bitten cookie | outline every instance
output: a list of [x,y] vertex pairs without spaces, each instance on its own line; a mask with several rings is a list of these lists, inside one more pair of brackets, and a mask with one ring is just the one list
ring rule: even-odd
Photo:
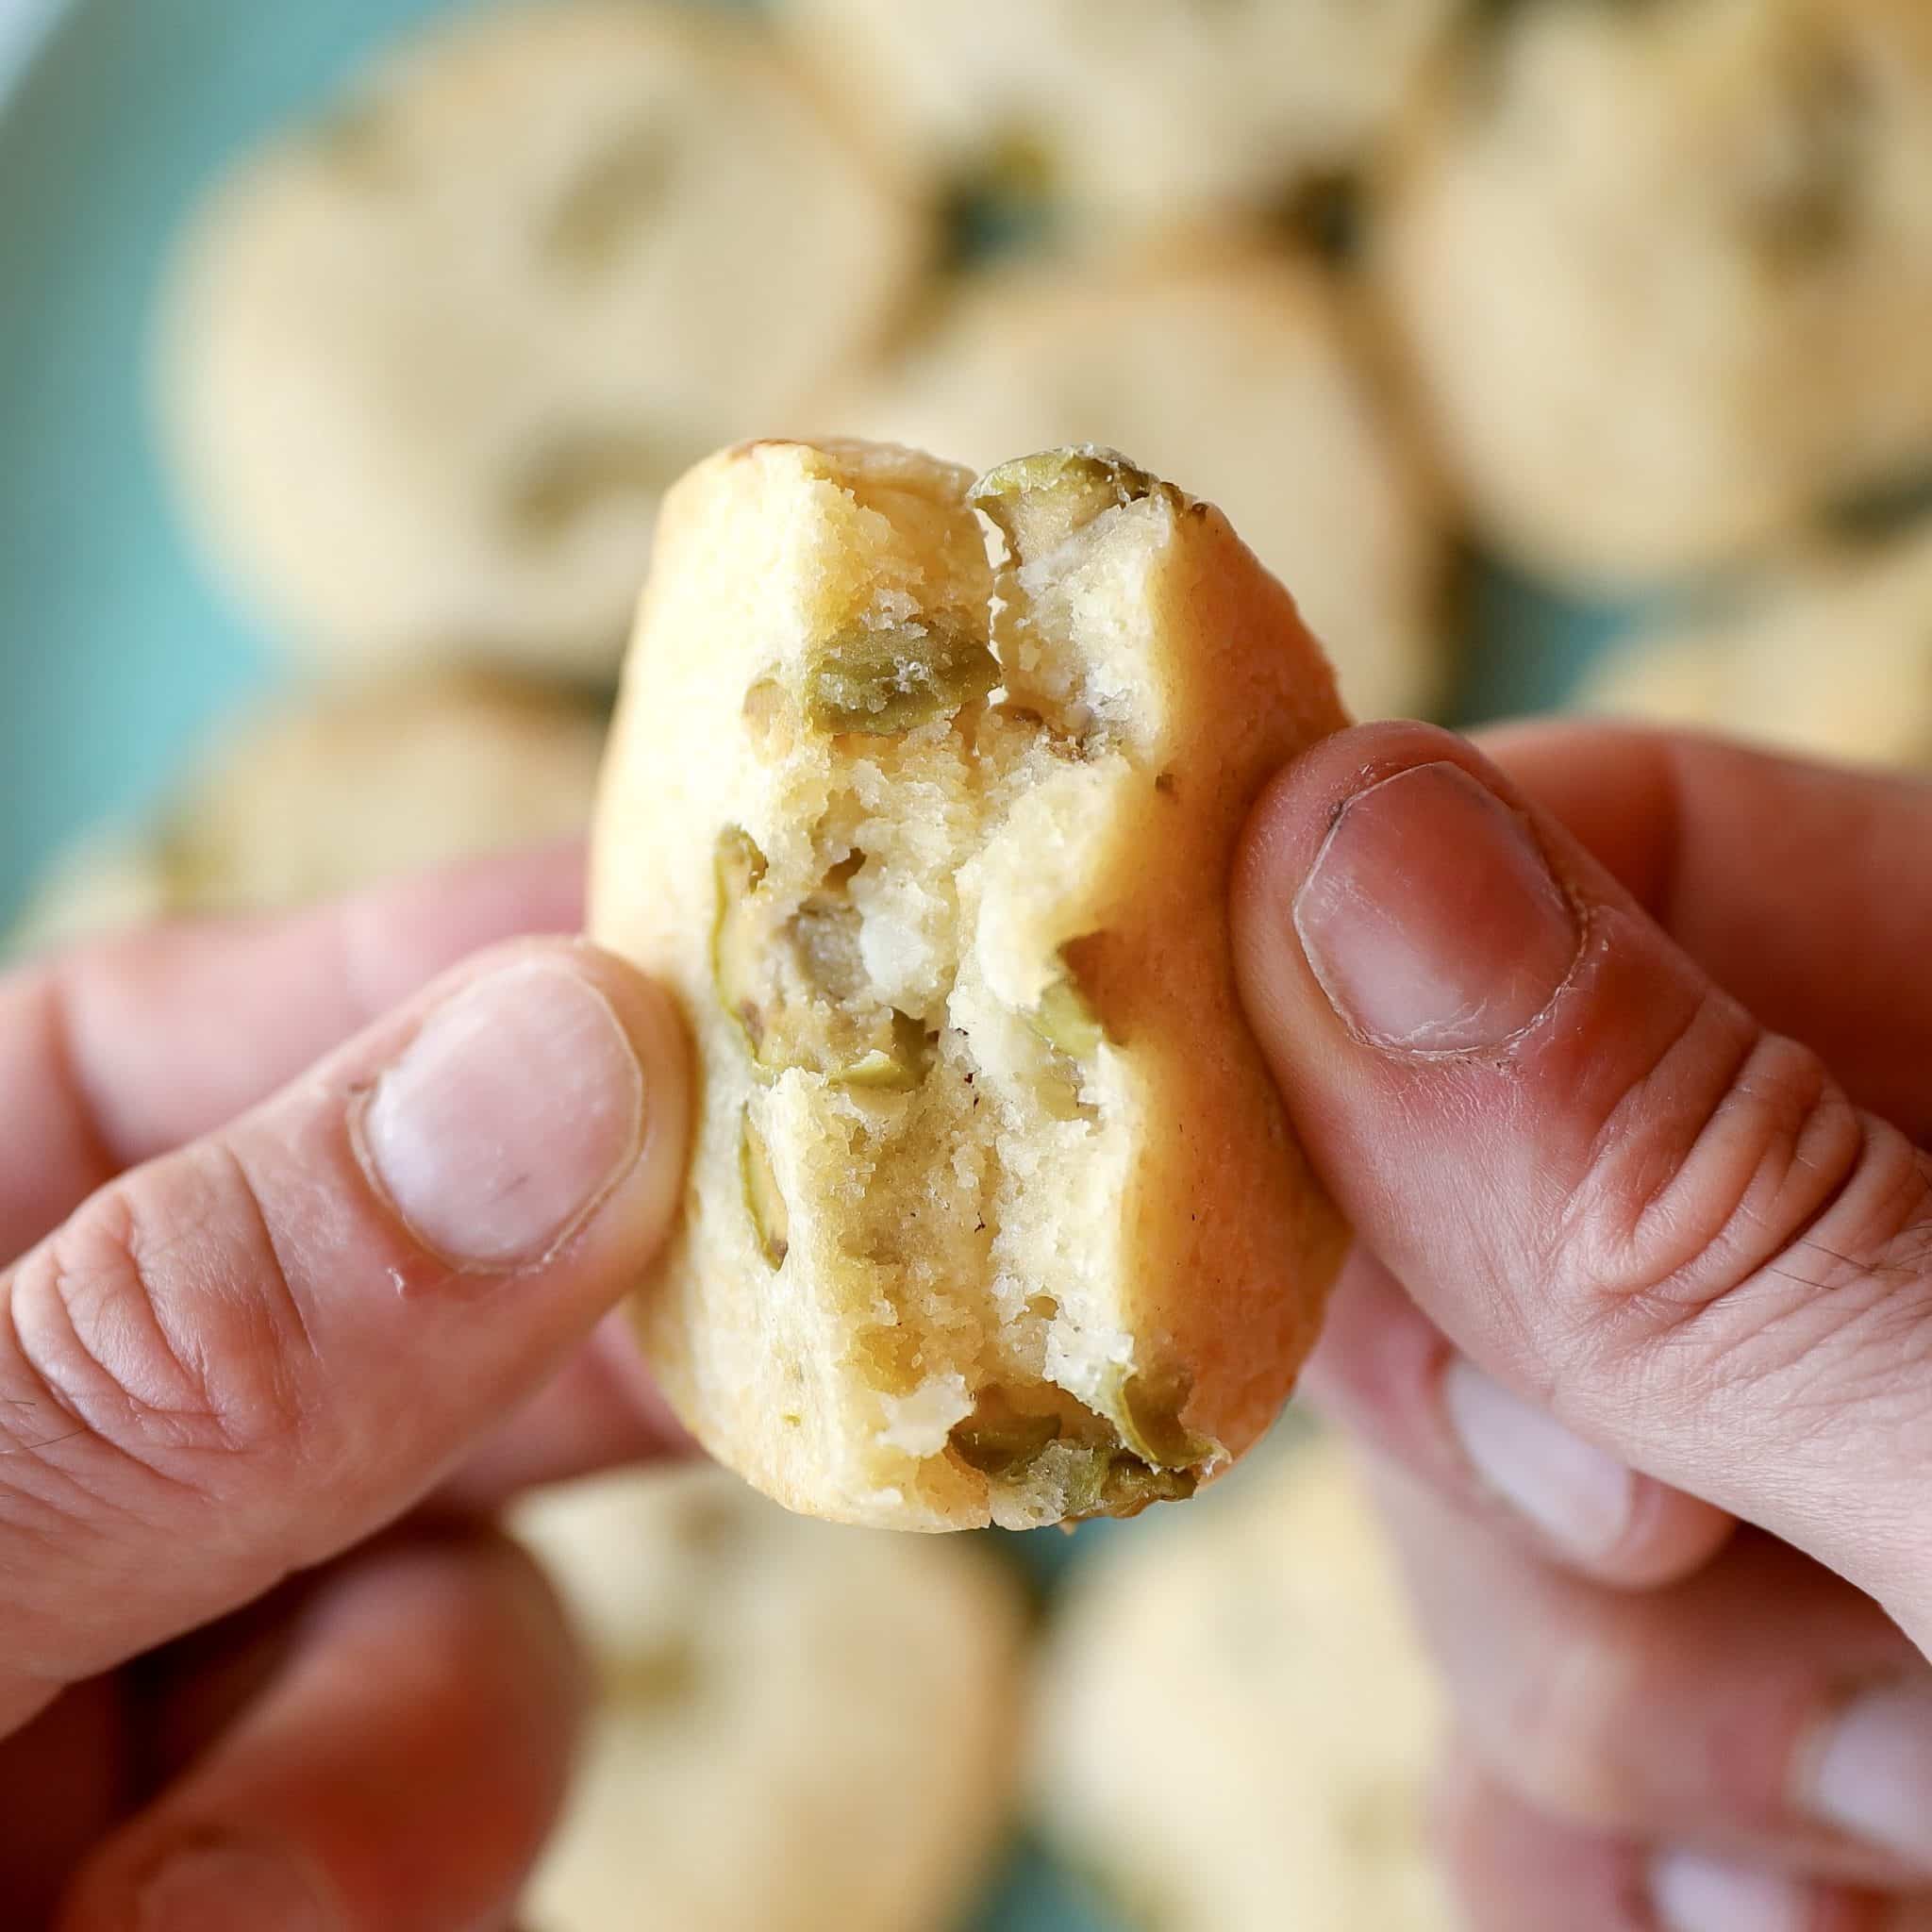
[[711,447],[798,414],[822,383],[866,349],[924,259],[926,227],[891,180],[831,123],[748,23],[650,0],[566,0],[462,12],[373,71],[318,125],[291,133],[240,167],[193,225],[167,301],[158,374],[163,424],[187,507],[212,558],[275,630],[325,658],[375,663],[456,656],[603,678],[620,659],[661,489]]
[[1444,697],[1451,665],[1447,594],[1451,558],[1445,509],[1375,373],[1350,305],[1316,265],[1238,242],[1203,241],[1094,266],[1011,272],[983,282],[845,399],[841,419],[859,433],[991,463],[1015,449],[1089,442],[1122,446],[1165,475],[1216,478],[1217,499],[1260,559],[1286,582],[1335,663],[1344,700],[1358,716],[1426,714]]
[[1932,772],[1932,535],[1895,541],[1877,553],[1823,554],[1778,575],[1732,610],[1701,625],[1632,641],[1596,665],[1580,696],[1586,707],[1667,725],[1714,730],[1815,757]]
[[1161,225],[1205,212],[1271,211],[1311,180],[1355,168],[1391,121],[1461,0],[1279,0],[1212,6],[1177,0],[781,0],[779,18],[855,108],[890,134],[909,161],[943,175],[993,175],[1017,163],[1044,175],[1045,190],[1091,220]]
[[1932,10],[1920,0],[1681,0],[1662,7],[1588,4],[1510,6],[1471,38],[1398,148],[1377,230],[1381,271],[1446,458],[1489,538],[1551,573],[1613,587],[1672,577],[1740,555],[1825,507],[1932,463]]
[[1061,450],[1014,460],[982,477],[901,448],[763,441],[723,452],[670,493],[626,674],[593,837],[591,933],[681,994],[702,1058],[702,1113],[683,1227],[637,1304],[646,1349],[677,1412],[717,1457],[799,1511],[921,1530],[1052,1523],[1186,1495],[1244,1449],[1274,1418],[1311,1341],[1344,1235],[1307,1167],[1237,1004],[1225,903],[1233,847],[1257,790],[1295,752],[1345,722],[1328,669],[1281,590],[1214,510],[1106,451]]
[[1130,1926],[1176,1932],[1448,1932],[1461,1924],[1426,1848],[1423,1798],[1442,1730],[1438,1695],[1368,1504],[1338,1449],[1324,1441],[1244,1470],[1227,1491],[1143,1537],[1104,1547],[1074,1577],[1040,1668],[1035,1790],[1044,1820],[1064,1856],[1114,1896]]
[[599,1695],[563,1826],[532,1882],[526,1914],[535,1932],[895,1932],[950,1924],[989,1861],[1014,1797],[1022,1606],[1015,1583],[979,1550],[835,1528],[789,1516],[716,1470],[624,1474],[539,1494],[520,1505],[511,1527],[547,1566],[592,1656]]

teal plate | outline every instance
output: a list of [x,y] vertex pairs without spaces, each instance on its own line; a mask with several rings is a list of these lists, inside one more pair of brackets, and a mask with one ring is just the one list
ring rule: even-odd
[[[320,98],[382,38],[441,8],[431,0],[83,0],[68,8],[20,78],[0,117],[0,926],[38,864],[82,826],[137,811],[163,787],[186,748],[213,716],[276,675],[267,645],[198,574],[172,522],[150,445],[144,391],[146,329],[169,240],[200,188],[238,147]],[[1470,633],[1457,715],[1470,720],[1558,702],[1616,613],[1580,609],[1505,574],[1474,567],[1466,606]],[[1021,1844],[973,1924],[974,1932],[1116,1932],[1036,1846]],[[1053,1533],[1009,1541],[1042,1588],[1099,1535],[1135,1531],[1100,1525],[1070,1540]],[[27,0],[0,0],[1,16]]]

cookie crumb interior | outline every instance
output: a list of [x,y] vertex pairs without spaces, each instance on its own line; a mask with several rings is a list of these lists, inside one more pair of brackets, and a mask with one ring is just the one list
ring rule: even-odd
[[1090,972],[1108,941],[1054,886],[1099,799],[1121,790],[1172,791],[1154,758],[1157,695],[1106,635],[1140,548],[1123,524],[1183,514],[1187,499],[1109,452],[1056,451],[1001,466],[960,495],[958,474],[935,464],[841,470],[822,487],[842,491],[863,567],[810,573],[803,637],[745,686],[741,703],[759,808],[717,838],[713,986],[752,1076],[738,1127],[741,1212],[765,1269],[804,1274],[818,1323],[872,1401],[868,1480],[905,1491],[983,1483],[992,1520],[1012,1527],[1136,1508],[1190,1493],[1220,1452],[1180,1423],[1188,1390],[1136,1362],[1131,1340],[1110,1330],[1102,1285],[1115,1257],[1080,1247],[1078,1230],[1113,1227],[1128,1175],[1123,1113],[1133,1106]]

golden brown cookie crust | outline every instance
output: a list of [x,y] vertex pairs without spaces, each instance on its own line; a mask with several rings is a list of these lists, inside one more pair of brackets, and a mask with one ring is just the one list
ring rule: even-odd
[[683,1001],[703,1064],[695,1151],[684,1224],[637,1303],[645,1347],[677,1411],[713,1454],[799,1511],[923,1530],[1052,1522],[1185,1495],[1247,1447],[1274,1416],[1312,1340],[1344,1233],[1312,1178],[1238,1006],[1224,899],[1234,844],[1261,785],[1303,746],[1345,723],[1329,671],[1289,599],[1214,510],[1106,451],[1058,451],[1008,464],[983,477],[892,446],[761,442],[733,448],[693,470],[669,495],[629,661],[592,843],[591,935],[666,981]]

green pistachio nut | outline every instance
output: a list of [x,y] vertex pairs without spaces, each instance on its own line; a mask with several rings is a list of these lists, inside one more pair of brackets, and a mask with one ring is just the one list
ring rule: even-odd
[[1040,452],[1001,464],[976,480],[968,498],[1001,532],[1017,560],[1051,554],[1109,509],[1144,498],[1160,487],[1158,479],[1111,450],[1082,446]]
[[896,736],[958,712],[964,705],[990,692],[1000,681],[1000,667],[986,640],[962,627],[933,617],[923,623],[850,629],[830,642],[814,658],[805,679],[805,709],[809,724],[820,731],[835,735]]
[[774,1270],[782,1265],[789,1251],[789,1212],[767,1145],[747,1107],[742,1114],[739,1152],[740,1175],[744,1203],[763,1258]]
[[761,924],[752,901],[768,870],[765,856],[747,833],[738,826],[727,826],[720,835],[714,850],[715,908],[711,950],[714,989],[723,1008],[738,1022],[755,1056],[766,1030],[766,1010],[761,995]]

